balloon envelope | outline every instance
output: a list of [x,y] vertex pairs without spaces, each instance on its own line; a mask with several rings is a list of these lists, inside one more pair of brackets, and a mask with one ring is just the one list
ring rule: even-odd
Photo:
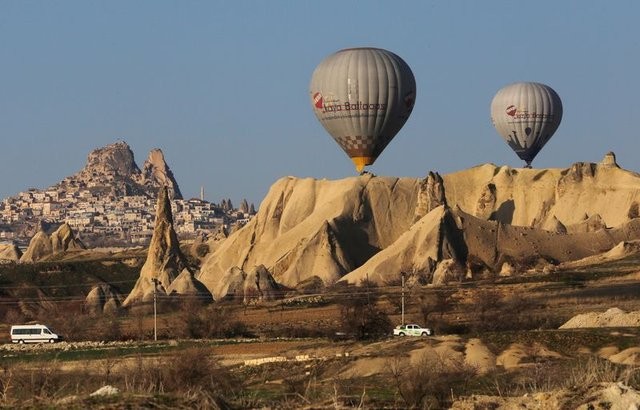
[[498,91],[491,102],[491,115],[492,121],[497,131],[522,160],[530,167],[531,162],[556,131],[561,121],[563,112],[562,103],[557,93],[550,87],[543,84],[531,82],[519,82],[506,86]]
[[353,161],[358,171],[362,171],[364,166],[372,164],[406,122],[413,108],[416,94],[415,79],[409,66],[398,56],[390,51],[374,48],[353,48],[339,51],[329,56],[318,65],[312,76],[310,84],[310,94],[312,107],[321,124]]

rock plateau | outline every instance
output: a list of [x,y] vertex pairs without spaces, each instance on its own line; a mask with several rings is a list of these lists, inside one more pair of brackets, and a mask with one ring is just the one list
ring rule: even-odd
[[229,286],[230,273],[262,265],[280,285],[291,287],[318,277],[326,286],[342,279],[356,284],[366,278],[381,283],[397,280],[403,271],[432,281],[440,263],[450,261],[437,272],[436,279],[489,272],[496,274],[508,265],[513,272],[575,260],[609,251],[621,242],[640,239],[640,175],[619,167],[610,152],[601,163],[577,163],[566,169],[518,169],[488,164],[442,176],[432,172],[424,179],[362,176],[333,181],[288,177],[280,179],[271,187],[256,216],[243,228],[233,233],[205,258],[198,277],[218,299],[237,286]]

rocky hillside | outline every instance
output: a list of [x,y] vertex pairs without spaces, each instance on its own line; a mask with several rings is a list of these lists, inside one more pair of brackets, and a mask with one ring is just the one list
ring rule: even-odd
[[164,159],[161,149],[155,149],[151,151],[141,170],[135,162],[133,152],[126,142],[121,141],[94,150],[89,154],[84,168],[74,175],[67,177],[59,183],[51,187],[51,189],[72,191],[82,188],[88,188],[93,191],[116,197],[127,195],[142,195],[154,197],[159,187],[168,186],[171,198],[181,199],[182,195],[171,171]]
[[620,242],[640,239],[640,174],[619,168],[610,152],[601,163],[577,163],[566,169],[517,169],[489,164],[442,176],[432,172],[424,179],[377,177],[370,174],[334,181],[285,177],[274,184],[261,205],[258,214],[242,229],[234,233],[206,258],[198,277],[217,298],[224,297],[224,280],[234,268],[246,271],[262,264],[279,284],[291,287],[317,276],[327,285],[343,278],[354,283],[367,278],[379,282],[398,279],[400,272],[423,275],[431,280],[444,270],[443,262],[447,261],[447,268],[464,275],[500,271],[505,263],[520,269],[537,265],[551,265],[608,251]]

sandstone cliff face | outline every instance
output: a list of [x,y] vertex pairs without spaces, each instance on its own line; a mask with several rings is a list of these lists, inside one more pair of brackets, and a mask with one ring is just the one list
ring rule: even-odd
[[[122,305],[126,306],[142,301],[147,301],[152,299],[155,287],[158,292],[169,295],[173,293],[185,292],[190,294],[194,291],[204,290],[203,286],[197,282],[189,268],[185,257],[180,249],[178,239],[174,228],[170,202],[167,187],[162,187],[158,195],[155,225],[146,260],[141,270],[140,276],[131,292]],[[179,278],[178,284],[172,283]],[[202,296],[210,298],[210,294]]]
[[[609,250],[619,242],[639,239],[640,175],[620,168],[611,153],[599,164],[578,163],[566,169],[516,169],[486,165],[442,176],[432,172],[424,179],[377,177],[367,175],[335,181],[283,178],[272,186],[257,215],[243,228],[232,234],[212,253],[207,256],[198,277],[211,292],[222,297],[230,291],[226,283],[233,271],[236,284],[238,271],[245,272],[247,267],[264,265],[278,283],[291,287],[317,276],[327,285],[341,279],[356,283],[367,278],[380,283],[398,279],[400,272],[415,273],[433,279],[434,272],[446,272],[441,277],[457,275],[450,267],[462,267],[469,276],[485,270],[499,273],[505,263],[514,267],[514,272],[527,266],[573,260]],[[439,266],[446,259],[449,266]]]
[[[596,254],[607,252],[622,242],[640,239],[640,219],[635,219],[617,227],[607,230],[586,231],[581,233],[570,233],[503,224],[497,221],[484,220],[459,210],[447,210],[443,208],[434,210],[417,223],[395,243],[377,254],[362,266],[346,275],[342,280],[358,284],[365,278],[381,284],[399,278],[400,271],[422,276],[428,280],[442,283],[442,280],[433,276],[445,270],[451,270],[450,265],[466,266],[470,270],[472,265],[489,268],[492,272],[500,272],[505,264],[527,268],[537,264],[558,263],[580,259]],[[439,266],[442,262],[447,266]],[[471,275],[475,272],[466,272]]]
[[343,279],[351,283],[357,284],[366,279],[379,283],[400,279],[400,272],[404,272],[422,276],[429,280],[438,263],[443,260],[448,259],[462,264],[466,263],[468,250],[461,231],[456,222],[456,214],[445,206],[440,206],[426,215],[416,223],[392,244],[374,256],[361,266],[346,275]]
[[46,259],[55,254],[63,253],[69,251],[85,249],[85,247],[80,240],[77,239],[75,234],[69,225],[65,223],[49,236],[42,227],[31,240],[27,249],[20,259],[21,262],[37,262]]
[[410,227],[414,216],[419,182],[415,179],[379,177],[365,175],[337,181],[317,180],[312,179],[282,178],[272,186],[255,217],[243,228],[229,236],[204,262],[198,277],[215,295],[226,273],[234,267],[244,270],[254,266],[264,265],[278,283],[291,287],[315,275],[328,284],[333,283],[347,273],[361,265],[378,252],[391,244]]
[[640,201],[640,175],[620,168],[615,162],[615,155],[608,153],[601,163],[577,163],[566,169],[515,169],[487,164],[443,176],[447,202],[452,208],[459,207],[464,211],[481,218],[496,220],[506,224],[541,227],[550,225],[550,220],[554,217],[566,227],[582,223],[586,214],[590,216],[598,214],[604,226],[615,227],[629,220],[633,210]]

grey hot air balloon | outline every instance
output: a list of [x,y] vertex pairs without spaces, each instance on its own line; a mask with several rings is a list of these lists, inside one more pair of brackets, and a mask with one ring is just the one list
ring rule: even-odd
[[329,56],[318,65],[312,76],[310,84],[310,94],[312,106],[318,119],[327,131],[354,162],[357,170],[361,172],[366,165],[371,165],[403,126],[413,109],[416,93],[415,79],[409,66],[397,55],[387,50],[375,48],[352,48],[339,51]]
[[498,91],[491,102],[491,119],[498,132],[521,159],[525,161],[529,169],[533,159],[556,131],[561,121],[563,112],[562,103],[557,93],[549,86],[533,82],[518,82],[506,86]]

